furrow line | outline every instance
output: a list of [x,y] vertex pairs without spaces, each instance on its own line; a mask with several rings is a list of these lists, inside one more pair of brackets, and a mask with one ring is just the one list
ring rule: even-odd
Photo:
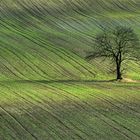
[[26,128],[14,117],[15,116],[5,110],[0,104],[0,107],[5,113],[6,114],[14,120],[17,124],[21,126],[22,129],[23,127],[23,131],[24,130],[28,133],[35,139],[37,140],[37,137],[30,133],[27,129],[28,128]]
[[[128,135],[124,132],[120,131],[121,130],[117,127],[114,127],[117,125],[111,125],[109,124],[110,120],[112,124],[113,121],[109,119],[111,118],[107,118],[109,117],[100,112],[96,109],[94,108],[96,107],[94,107],[85,101],[81,101],[84,102],[82,103],[93,109],[96,113],[96,117],[98,117],[104,122],[108,125],[110,126],[117,131],[126,137],[130,139],[132,138],[128,136],[130,135]],[[57,87],[59,89],[67,93],[73,95],[71,93],[62,89]],[[79,99],[78,96],[74,95],[76,97]],[[95,114],[94,113],[94,115],[95,115]],[[98,115],[97,116],[97,114],[98,114]]]

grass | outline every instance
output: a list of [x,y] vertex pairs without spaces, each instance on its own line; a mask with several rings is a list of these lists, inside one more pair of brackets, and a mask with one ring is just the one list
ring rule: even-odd
[[[140,140],[140,110],[139,112],[140,104],[140,82],[114,82],[115,75],[112,71],[112,67],[108,61],[103,62],[102,60],[98,59],[88,62],[85,59],[86,53],[94,48],[94,40],[95,34],[101,30],[101,27],[111,27],[115,25],[128,25],[132,27],[140,37],[139,0],[132,1],[126,0],[107,0],[109,1],[101,0],[96,1],[92,0],[76,0],[72,1],[58,0],[53,0],[49,1],[45,0],[1,0],[0,3],[0,140],[58,140],[60,139],[69,140],[73,139],[78,140],[128,140]],[[125,63],[127,70],[123,77],[139,81],[140,79],[140,67],[139,63],[133,62]]]
[[[44,0],[40,1],[34,0],[30,2],[26,0],[22,2],[16,0],[11,4],[9,0],[7,2],[1,1],[1,7],[3,12],[0,14],[1,18],[0,23],[0,45],[1,49],[0,52],[1,56],[0,71],[0,80],[11,79],[27,79],[31,80],[50,79],[66,79],[95,79],[95,74],[97,79],[105,79],[114,78],[115,75],[108,75],[110,72],[109,67],[111,67],[107,64],[100,65],[100,61],[94,62],[93,65],[85,61],[85,57],[86,53],[93,48],[94,49],[93,43],[93,39],[96,33],[100,31],[101,26],[114,26],[114,24],[120,24],[133,26],[136,31],[139,35],[139,11],[137,1],[133,2],[130,5],[129,1],[120,1],[123,6],[125,2],[126,7],[121,8],[110,1],[106,2],[102,1],[103,3],[89,1],[85,2],[81,0],[81,4],[78,5],[77,1],[73,1],[70,5],[63,1],[56,5],[56,1],[51,1],[47,4]],[[133,70],[128,70],[126,75],[134,79],[139,79],[140,70],[139,65],[130,63],[130,65]],[[93,8],[88,9],[91,4]],[[69,9],[69,13],[65,12]],[[13,65],[13,61],[16,62]],[[106,7],[104,7],[104,2]],[[132,8],[135,7],[135,10]],[[126,10],[125,8],[129,8]]]
[[1,139],[54,139],[80,139],[102,139],[106,140],[110,139],[115,140],[122,139],[132,139],[136,140],[140,138],[139,132],[140,128],[139,119],[139,101],[140,97],[139,90],[139,83],[132,84],[134,83],[125,84],[127,83],[97,82],[49,82],[21,81],[5,82],[0,82],[1,88],[1,99],[0,97],[1,119],[0,124]]

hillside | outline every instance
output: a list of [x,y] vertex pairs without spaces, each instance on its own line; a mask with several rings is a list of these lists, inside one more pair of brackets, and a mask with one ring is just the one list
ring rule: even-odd
[[84,58],[89,50],[94,50],[94,36],[100,31],[102,27],[112,27],[116,25],[131,26],[140,37],[140,0],[0,0],[0,140],[140,140],[140,91],[140,64],[133,61],[124,63],[127,69],[124,75],[125,79],[120,82],[113,80],[115,77],[112,66],[109,61],[103,61],[99,58],[92,61],[88,61]]
[[140,136],[139,132],[140,130],[140,92],[139,94],[140,87],[139,83],[132,84],[134,83],[124,83],[100,82],[76,82],[68,81],[70,82],[36,81],[26,81],[10,82],[0,82],[0,139],[3,140],[59,140],[95,140],[93,139],[102,140],[139,140]]
[[[106,2],[102,0],[94,1],[87,0],[86,2],[82,0],[68,1],[58,1],[54,0],[50,1],[40,0],[41,1],[35,0],[21,0],[2,0],[0,3],[0,26],[0,58],[0,80],[13,79],[34,79],[38,80],[45,79],[47,80],[52,79],[103,79],[114,78],[112,73],[109,77],[108,73],[111,73],[109,65],[105,63],[100,64],[100,61],[94,61],[93,63],[85,61],[84,57],[89,50],[94,49],[93,43],[95,34],[99,31],[102,26],[112,26],[116,24],[120,24],[127,25],[134,27],[137,33],[139,34],[139,1],[137,0],[131,2],[126,0],[114,1],[108,1]],[[130,65],[127,76],[133,79],[140,79],[139,74],[140,68],[138,64],[131,62],[133,63],[127,64]]]

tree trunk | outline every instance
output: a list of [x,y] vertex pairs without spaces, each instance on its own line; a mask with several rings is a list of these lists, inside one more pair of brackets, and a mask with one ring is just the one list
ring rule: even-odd
[[117,75],[117,80],[121,80],[122,79],[121,70],[121,65],[117,63],[116,66],[117,64],[117,71],[116,69]]

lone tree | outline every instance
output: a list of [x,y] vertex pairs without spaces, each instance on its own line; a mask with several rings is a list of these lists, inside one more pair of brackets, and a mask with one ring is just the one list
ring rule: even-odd
[[95,38],[95,47],[94,51],[90,52],[88,56],[87,57],[88,60],[99,57],[108,58],[116,65],[116,70],[117,80],[122,79],[122,62],[128,60],[133,60],[137,61],[140,56],[140,51],[139,40],[137,36],[134,32],[132,28],[121,26],[119,26],[112,29],[107,30],[103,30],[102,33],[98,34]]

